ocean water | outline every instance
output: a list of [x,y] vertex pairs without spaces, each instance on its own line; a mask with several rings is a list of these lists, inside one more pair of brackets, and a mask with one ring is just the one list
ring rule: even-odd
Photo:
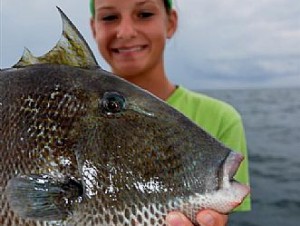
[[217,90],[201,91],[201,92],[225,101],[233,105],[241,114],[244,122],[248,146],[249,155],[252,208],[250,212],[235,213],[230,216],[229,226],[291,226],[300,225],[300,88],[278,88],[274,89],[259,89],[237,90]]

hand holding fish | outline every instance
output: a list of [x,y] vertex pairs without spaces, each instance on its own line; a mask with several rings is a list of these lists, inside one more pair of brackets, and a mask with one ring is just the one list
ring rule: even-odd
[[[212,210],[203,210],[198,213],[196,217],[198,223],[202,226],[225,226],[228,220],[228,215],[224,215]],[[181,213],[179,212],[172,212],[167,215],[166,221],[167,219],[167,225],[172,226],[191,226],[193,225],[191,221]]]

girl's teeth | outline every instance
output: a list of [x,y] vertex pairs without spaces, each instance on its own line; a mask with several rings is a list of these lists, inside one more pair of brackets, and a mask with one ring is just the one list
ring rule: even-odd
[[120,53],[124,53],[135,52],[142,50],[142,47],[140,46],[138,47],[126,48],[118,49],[119,54]]

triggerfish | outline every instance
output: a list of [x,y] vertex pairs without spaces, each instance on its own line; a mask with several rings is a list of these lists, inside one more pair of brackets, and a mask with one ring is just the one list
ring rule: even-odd
[[98,65],[92,52],[83,37],[63,12],[59,9],[63,22],[63,33],[56,46],[44,56],[35,57],[27,49],[18,63],[14,67],[0,70],[0,226],[23,225],[165,225],[165,217],[170,211],[177,210],[182,212],[196,224],[195,215],[200,209],[212,209],[222,213],[227,213],[240,204],[249,192],[249,187],[237,182],[233,178],[243,158],[242,155],[227,148],[179,112],[158,98],[146,91],[103,69]]

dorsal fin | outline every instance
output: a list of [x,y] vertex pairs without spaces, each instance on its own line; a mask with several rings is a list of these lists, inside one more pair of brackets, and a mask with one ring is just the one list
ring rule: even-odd
[[34,57],[29,50],[25,48],[24,52],[21,58],[18,63],[12,67],[25,67],[29,65],[36,64],[50,63],[51,64],[61,64],[80,67],[83,68],[94,68],[99,66],[90,48],[84,38],[73,24],[59,7],[57,7],[61,15],[63,24],[63,31],[60,39],[54,48],[50,51],[44,55],[39,57]]

